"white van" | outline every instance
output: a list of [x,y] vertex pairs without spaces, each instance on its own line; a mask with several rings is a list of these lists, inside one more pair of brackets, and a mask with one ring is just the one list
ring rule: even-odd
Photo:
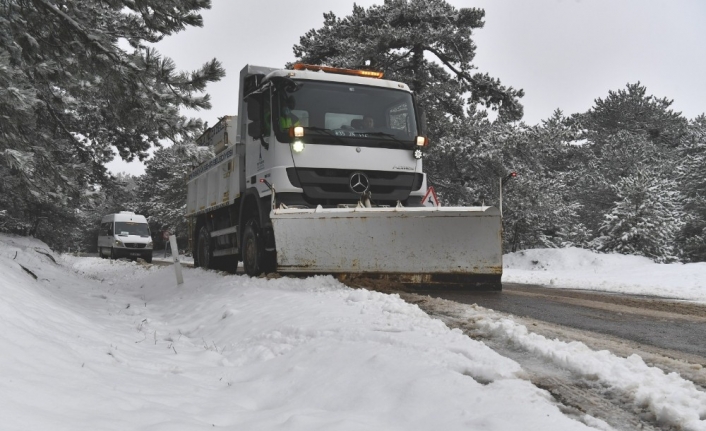
[[122,257],[136,258],[140,257],[147,262],[152,262],[152,255],[153,243],[148,225],[145,217],[128,211],[122,211],[116,214],[110,214],[103,217],[101,223],[98,239],[98,248],[99,256],[103,258],[109,257],[115,259]]

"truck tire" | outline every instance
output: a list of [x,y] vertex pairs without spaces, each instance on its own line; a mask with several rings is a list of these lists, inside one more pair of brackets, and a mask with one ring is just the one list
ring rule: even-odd
[[243,234],[242,256],[244,269],[247,274],[252,277],[260,275],[263,271],[264,255],[264,242],[259,228],[255,219],[251,219],[246,223]]
[[212,267],[212,259],[210,247],[210,235],[206,227],[204,225],[199,232],[197,246],[197,260],[200,267],[208,269]]
[[243,234],[242,256],[243,266],[246,273],[251,276],[257,276],[263,273],[268,273],[273,272],[276,268],[276,256],[275,252],[270,252],[266,251],[262,232],[258,225],[257,220],[253,218],[246,223]]

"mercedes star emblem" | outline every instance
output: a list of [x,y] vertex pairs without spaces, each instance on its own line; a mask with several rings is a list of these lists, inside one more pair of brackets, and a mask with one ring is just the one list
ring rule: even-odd
[[354,193],[361,194],[365,193],[369,188],[370,185],[368,177],[364,174],[359,172],[354,172],[349,178],[349,184],[350,188]]

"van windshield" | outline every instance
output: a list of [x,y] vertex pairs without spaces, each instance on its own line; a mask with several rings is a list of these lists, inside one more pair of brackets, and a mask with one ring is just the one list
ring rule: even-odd
[[141,236],[146,237],[150,236],[148,225],[144,223],[130,222],[115,222],[115,235],[137,235]]

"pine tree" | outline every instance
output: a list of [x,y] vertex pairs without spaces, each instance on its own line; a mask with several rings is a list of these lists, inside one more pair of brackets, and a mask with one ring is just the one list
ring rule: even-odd
[[683,224],[680,197],[675,180],[660,179],[648,171],[638,170],[633,174],[622,179],[613,186],[618,199],[610,212],[606,215],[600,230],[602,235],[594,241],[596,249],[601,251],[640,255],[651,258],[658,262],[668,262],[676,260],[678,251],[675,247],[675,239]]
[[679,166],[677,176],[684,198],[685,223],[678,239],[679,244],[683,251],[685,260],[693,262],[706,262],[706,175],[704,175],[704,167],[706,167],[706,115],[702,115],[690,122],[687,135],[683,139],[679,152],[681,162]]
[[[225,73],[215,58],[192,73],[177,72],[173,62],[147,45],[188,27],[203,25],[198,11],[210,7],[210,0],[174,1],[144,0],[137,2],[129,0],[102,1],[96,0],[7,0],[0,3],[0,192],[0,206],[5,212],[3,229],[30,234],[37,217],[61,214],[76,221],[69,209],[81,208],[91,197],[84,192],[91,187],[109,182],[104,164],[113,158],[113,146],[124,160],[145,159],[148,149],[166,139],[176,142],[191,138],[202,129],[200,120],[184,118],[178,111],[182,107],[199,109],[211,107],[208,95],[201,95],[208,83],[219,80]],[[119,41],[125,41],[130,48],[124,49]]]
[[605,140],[620,132],[625,132],[641,136],[659,147],[676,148],[686,132],[687,122],[679,112],[674,112],[671,108],[673,101],[666,98],[659,98],[647,94],[647,89],[638,82],[634,84],[628,84],[624,90],[610,91],[606,99],[596,98],[595,106],[586,113],[581,115],[581,124],[586,132],[585,138],[598,145],[603,144]]
[[471,205],[485,202],[489,205],[497,202],[497,180],[505,174],[506,168],[503,163],[503,148],[502,143],[512,132],[510,125],[498,122],[494,123],[490,122],[486,112],[470,108],[465,122],[457,121],[446,135],[434,144],[434,150],[428,153],[424,160],[428,182],[435,187],[444,205]]
[[570,123],[560,110],[556,110],[551,117],[540,125],[524,128],[521,135],[514,138],[514,148],[508,148],[506,159],[520,172],[520,176],[514,181],[508,183],[505,190],[504,209],[508,250],[515,250],[519,248],[584,246],[589,239],[587,228],[581,223],[579,215],[581,206],[576,198],[574,187],[583,170],[584,162],[584,149],[575,143],[579,132]]
[[687,121],[680,114],[670,109],[672,101],[648,95],[645,87],[638,84],[628,84],[625,90],[610,91],[608,97],[596,99],[595,106],[585,113],[572,116],[573,126],[582,131],[580,137],[585,141],[583,158],[585,165],[582,176],[578,177],[575,185],[582,221],[588,229],[598,235],[607,214],[611,212],[620,199],[614,186],[623,179],[633,176],[639,171],[652,172],[656,178],[664,180],[674,177],[679,160],[678,146],[686,132]]

